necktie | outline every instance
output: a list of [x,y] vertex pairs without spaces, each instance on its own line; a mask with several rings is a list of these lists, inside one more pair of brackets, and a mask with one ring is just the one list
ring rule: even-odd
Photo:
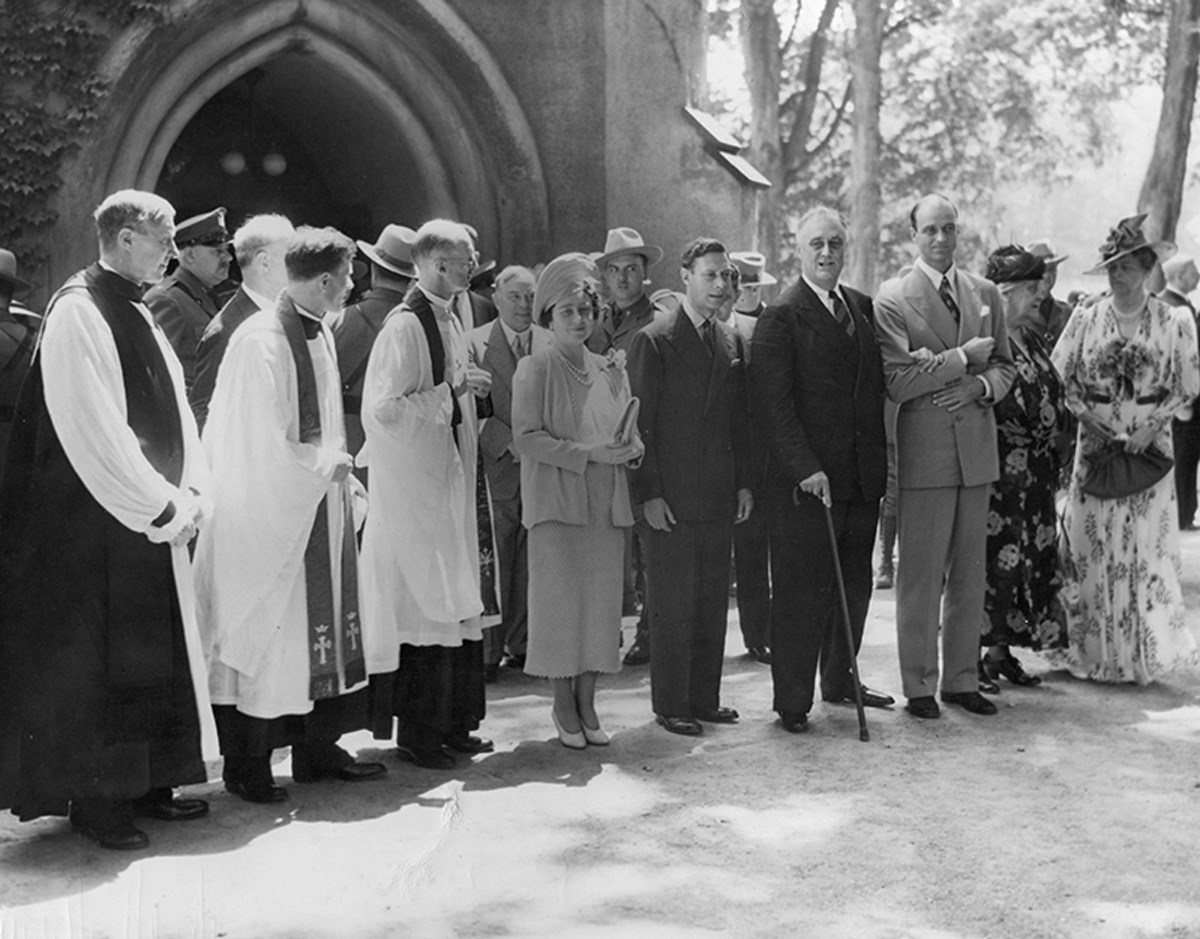
[[850,338],[853,338],[855,334],[855,324],[853,318],[844,302],[836,291],[830,291],[830,299],[832,304],[834,317]]
[[701,336],[710,355],[714,353],[715,349],[714,328],[713,322],[710,318],[702,324],[701,331]]
[[947,276],[943,276],[938,292],[940,297],[955,321],[957,326],[960,322],[961,316],[959,308],[955,300],[952,288]]
[[528,354],[528,347],[529,333],[528,332],[515,334],[513,348],[515,358],[519,361]]
[[613,326],[614,332],[619,330],[624,317],[624,311],[614,305],[612,308],[612,313],[611,318]]

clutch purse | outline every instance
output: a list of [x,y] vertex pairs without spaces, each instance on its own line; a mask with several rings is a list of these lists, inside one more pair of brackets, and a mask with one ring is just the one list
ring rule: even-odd
[[624,446],[630,444],[636,431],[638,418],[640,410],[640,400],[636,397],[631,397],[627,402],[614,431],[612,445],[617,446]]
[[1138,454],[1127,452],[1120,443],[1111,443],[1088,459],[1088,464],[1081,486],[1082,492],[1101,499],[1123,498],[1149,488],[1165,477],[1175,464],[1172,458],[1164,454],[1153,445]]

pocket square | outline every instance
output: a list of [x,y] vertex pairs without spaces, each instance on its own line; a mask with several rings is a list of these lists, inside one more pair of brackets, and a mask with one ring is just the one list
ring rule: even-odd
[[991,313],[989,305],[985,304],[981,306],[980,315],[981,319],[987,318]]

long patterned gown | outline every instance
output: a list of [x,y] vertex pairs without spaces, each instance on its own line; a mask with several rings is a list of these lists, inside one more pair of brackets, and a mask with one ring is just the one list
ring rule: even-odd
[[[1081,422],[1065,518],[1070,558],[1079,582],[1079,603],[1068,609],[1069,646],[1055,661],[1078,677],[1103,681],[1148,683],[1164,672],[1195,659],[1196,642],[1184,619],[1174,480],[1170,473],[1150,488],[1123,498],[1101,499],[1080,491],[1089,457],[1103,447],[1104,440]],[[1110,299],[1076,311],[1051,356],[1064,382],[1069,408],[1078,415],[1088,407],[1118,433],[1129,433],[1149,422],[1156,428],[1155,443],[1163,453],[1172,453],[1170,422],[1175,411],[1200,391],[1200,363],[1195,326],[1189,313],[1150,297],[1131,339],[1122,336]]]
[[1007,395],[995,406],[1001,474],[992,488],[988,517],[987,576],[983,645],[1025,646],[1037,650],[1059,646],[1065,643],[1063,610],[1059,599],[1058,526],[1055,496],[1060,464],[1056,443],[1065,407],[1062,384],[1040,337],[1028,330],[1009,337],[1017,374]]

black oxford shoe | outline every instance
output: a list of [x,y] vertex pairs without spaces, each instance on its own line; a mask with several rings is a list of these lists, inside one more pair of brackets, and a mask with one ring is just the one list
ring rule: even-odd
[[932,696],[922,696],[909,699],[906,705],[906,710],[916,717],[926,719],[937,719],[940,715],[940,710],[936,701]]
[[710,723],[715,723],[730,724],[737,723],[739,719],[739,714],[735,709],[728,707],[719,707],[712,710],[694,712],[694,717],[699,720]]
[[267,804],[283,802],[289,798],[288,791],[283,787],[270,783],[253,783],[231,778],[224,780],[224,786],[227,792],[247,802],[258,804]]
[[969,712],[979,715],[991,716],[997,713],[997,706],[977,691],[954,693],[943,692],[941,696],[942,702],[959,705]]
[[489,739],[463,732],[459,734],[446,735],[443,740],[443,745],[453,751],[465,754],[489,753],[494,751],[494,743]]
[[206,800],[171,797],[161,798],[152,793],[133,802],[135,815],[171,822],[193,820],[207,816],[209,812],[209,804]]
[[656,715],[656,722],[666,730],[671,733],[682,735],[694,736],[703,734],[703,728],[699,722],[690,718]]
[[807,715],[796,712],[779,712],[779,718],[780,724],[785,732],[796,734],[807,730],[808,724]]

